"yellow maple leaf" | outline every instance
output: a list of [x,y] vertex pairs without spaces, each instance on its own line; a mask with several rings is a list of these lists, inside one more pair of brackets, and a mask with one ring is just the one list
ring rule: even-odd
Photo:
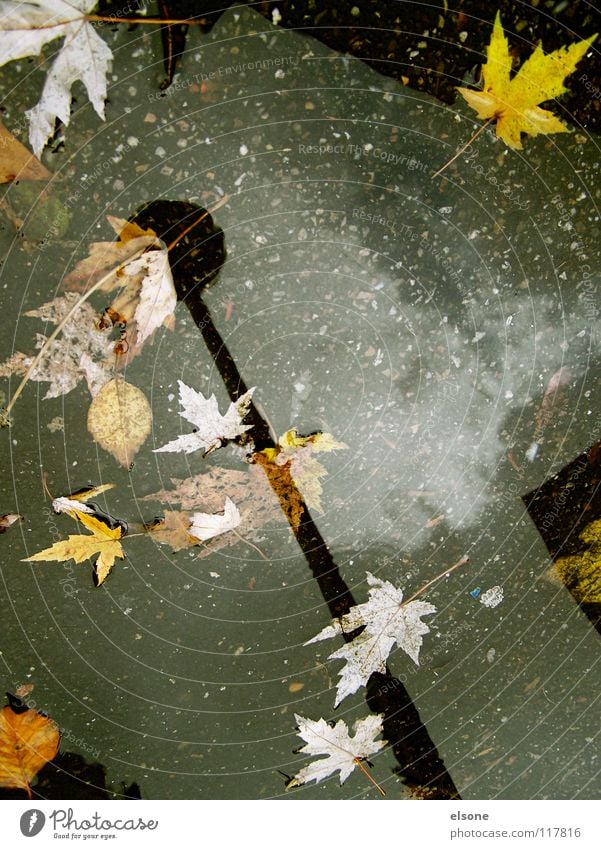
[[497,12],[491,40],[487,48],[487,62],[482,66],[483,86],[481,91],[458,87],[458,90],[481,119],[496,120],[496,134],[512,149],[522,149],[521,132],[533,135],[566,132],[567,128],[551,111],[539,108],[539,103],[558,97],[566,91],[565,78],[574,72],[576,66],[596,39],[596,34],[585,40],[564,46],[549,54],[544,54],[540,43],[514,76],[510,77],[512,64],[508,42],[501,23],[500,13]]
[[73,559],[76,563],[80,563],[99,553],[94,568],[94,586],[100,586],[109,574],[117,557],[121,559],[125,557],[120,541],[123,534],[123,528],[119,526],[112,528],[92,515],[77,512],[76,518],[91,531],[91,535],[69,535],[68,539],[54,543],[51,547],[26,558],[21,562],[46,561],[64,561]]
[[280,466],[290,464],[289,468],[291,477],[309,507],[323,514],[323,508],[321,502],[322,489],[321,479],[328,474],[326,468],[312,455],[322,452],[328,452],[348,448],[347,444],[339,442],[330,434],[321,432],[305,437],[298,435],[296,428],[292,428],[283,434],[278,441],[278,447],[264,449],[261,453],[265,455],[270,462]]

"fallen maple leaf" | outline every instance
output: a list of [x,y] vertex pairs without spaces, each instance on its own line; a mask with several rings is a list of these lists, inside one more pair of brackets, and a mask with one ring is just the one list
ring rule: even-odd
[[533,135],[566,132],[568,128],[549,110],[541,109],[537,104],[556,98],[566,91],[565,78],[574,72],[576,66],[596,39],[596,34],[585,40],[563,47],[545,56],[540,43],[514,76],[510,76],[512,65],[508,42],[501,23],[500,12],[497,12],[491,40],[487,48],[487,62],[482,66],[483,88],[480,92],[458,86],[458,90],[480,119],[496,120],[496,134],[512,149],[522,149],[521,132]]
[[241,516],[236,506],[230,498],[226,497],[224,506],[221,513],[208,513],[200,512],[192,513],[185,511],[165,511],[165,517],[146,526],[146,530],[160,543],[169,544],[174,552],[194,546],[224,534],[239,527],[241,523]]
[[181,512],[164,510],[164,522],[151,526],[152,532],[157,534],[158,541],[172,545],[174,551],[199,544],[188,535],[190,511],[202,511],[208,513],[216,513],[223,508],[225,498],[230,497],[237,507],[241,517],[239,528],[240,537],[236,534],[224,534],[210,539],[199,550],[198,557],[203,558],[222,548],[258,538],[263,527],[269,523],[282,523],[284,519],[278,501],[261,467],[250,465],[241,470],[212,467],[201,473],[186,479],[170,479],[174,489],[159,491],[140,499],[144,501],[158,501],[163,504],[179,504],[183,508]]
[[[354,737],[350,736],[348,728],[344,720],[339,720],[332,726],[322,718],[316,721],[295,714],[295,718],[298,726],[298,735],[307,743],[298,753],[310,755],[324,754],[328,757],[314,761],[301,769],[299,773],[287,784],[287,788],[303,785],[311,781],[320,782],[337,771],[342,785],[357,766],[361,766],[362,761],[386,746],[386,741],[374,739],[382,733],[383,723],[382,717],[378,715],[370,715],[354,723]],[[384,792],[376,785],[382,794]]]
[[112,528],[94,516],[79,512],[76,517],[92,533],[88,535],[69,535],[68,539],[54,543],[51,547],[22,560],[22,562],[51,561],[64,561],[73,559],[76,563],[80,563],[99,553],[94,566],[94,586],[99,586],[103,583],[113,567],[116,558],[124,559],[125,556],[120,541],[123,535],[123,527],[119,526]]
[[[101,326],[119,325],[123,332],[119,347],[119,354],[127,354],[126,361],[130,360],[139,353],[144,343],[160,325],[171,326],[177,298],[170,265],[167,245],[151,230],[144,230],[134,223],[107,215],[108,221],[119,237],[117,242],[99,242],[90,244],[89,256],[80,261],[65,279],[66,286],[80,288],[80,284],[93,285],[104,275],[105,279],[100,287],[101,291],[109,292],[120,286],[121,291],[105,311],[100,321]],[[113,267],[113,274],[105,273]]]
[[191,513],[184,511],[165,510],[164,516],[144,526],[153,539],[160,543],[169,545],[174,553],[201,544],[199,540],[189,534]]
[[180,452],[189,453],[202,449],[205,455],[220,447],[224,442],[234,439],[249,430],[252,426],[241,424],[248,411],[255,387],[251,388],[235,402],[230,403],[225,415],[220,414],[215,396],[205,398],[202,393],[195,390],[178,379],[180,403],[184,410],[179,414],[195,426],[195,431],[189,434],[181,435],[176,439],[153,451],[157,453],[166,452]]
[[39,55],[46,44],[58,38],[64,38],[63,46],[54,60],[45,82],[39,103],[27,112],[30,122],[29,140],[35,153],[39,157],[53,131],[56,117],[68,126],[71,116],[71,87],[79,79],[86,88],[90,101],[100,118],[104,121],[104,103],[107,93],[106,78],[112,58],[112,53],[107,44],[100,38],[91,24],[85,21],[83,16],[94,8],[98,0],[29,0],[29,2],[0,2],[0,65],[25,57]]
[[229,469],[213,466],[198,474],[184,479],[171,478],[172,489],[164,489],[143,497],[142,501],[156,500],[163,503],[180,505],[185,510],[203,509],[207,512],[216,512],[222,508],[225,496],[229,495],[240,506],[243,501],[256,512],[271,510],[271,519],[279,515],[279,508],[262,471],[251,464],[241,469]]
[[20,143],[10,131],[0,122],[0,183],[6,183],[15,181],[30,180],[35,181],[49,179],[52,175],[26,147]]
[[[89,303],[85,302],[75,308],[62,329],[62,338],[53,340],[44,351],[41,358],[29,376],[30,380],[50,383],[44,398],[48,399],[67,394],[86,376],[91,391],[98,391],[102,385],[111,379],[115,366],[114,343],[106,331],[96,330],[96,313]],[[55,325],[60,324],[75,306],[80,296],[75,293],[68,293],[24,314]],[[17,352],[0,365],[0,376],[24,375],[35,357]],[[46,335],[37,334],[37,348],[42,349],[46,342]]]
[[241,516],[236,506],[230,498],[226,497],[222,515],[199,512],[192,514],[189,532],[191,536],[201,541],[205,541],[235,529],[241,524]]
[[323,490],[321,481],[328,473],[324,466],[316,459],[314,455],[321,452],[329,452],[348,448],[347,444],[339,442],[330,434],[320,432],[306,437],[298,436],[297,429],[293,428],[281,435],[277,447],[264,449],[261,453],[271,462],[283,467],[289,464],[290,474],[294,483],[298,488],[308,506],[318,512],[323,513],[321,498]]
[[[154,331],[172,317],[177,303],[177,298],[170,265],[167,246],[163,245],[161,249],[148,251],[127,263],[122,270],[123,280],[132,282],[135,293],[133,300],[129,292],[114,301],[112,308],[120,315],[124,315],[127,323],[131,322],[135,323],[136,332],[133,344],[138,350]],[[133,308],[133,313],[130,318],[127,312]]]
[[351,632],[360,627],[365,629],[350,642],[328,656],[330,660],[343,659],[347,663],[340,672],[335,705],[365,685],[373,672],[385,673],[387,659],[395,644],[406,652],[415,663],[419,666],[419,652],[423,642],[422,636],[429,633],[429,628],[420,617],[435,613],[436,609],[431,603],[416,600],[403,603],[403,591],[387,581],[383,581],[367,571],[367,581],[370,586],[368,602],[354,606],[340,619],[335,620],[309,641],[305,645]]
[[0,516],[0,535],[6,532],[8,528],[16,522],[23,519],[22,515],[11,513]]
[[10,706],[5,706],[0,712],[0,786],[25,790],[31,799],[30,782],[46,763],[54,758],[58,750],[60,739],[60,730],[53,720],[33,709],[17,710]]

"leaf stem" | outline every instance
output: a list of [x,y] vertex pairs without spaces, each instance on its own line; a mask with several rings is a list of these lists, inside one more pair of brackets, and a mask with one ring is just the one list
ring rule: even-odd
[[373,785],[375,786],[382,796],[386,796],[386,792],[373,777],[369,771],[362,762],[361,758],[355,756],[354,760],[355,764],[359,767]]
[[141,248],[125,261],[118,266],[107,273],[79,298],[56,327],[52,333],[46,340],[36,356],[29,366],[5,410],[6,417],[8,416],[29,380],[32,373],[39,363],[51,344],[57,337],[76,310],[95,292],[101,288],[103,284],[122,268],[126,263],[131,261],[139,256],[144,252],[145,248]]
[[167,252],[171,251],[183,238],[203,220],[208,216],[212,214],[219,209],[229,201],[230,197],[227,193],[215,204],[210,209],[206,210],[176,237],[167,247]]
[[205,17],[200,17],[196,19],[177,19],[142,17],[117,17],[108,15],[106,16],[90,14],[86,14],[67,20],[56,21],[36,26],[26,26],[16,27],[0,26],[0,32],[13,32],[39,30],[56,28],[68,25],[79,21],[92,23],[97,22],[101,23],[122,24],[143,24],[164,26],[177,25],[207,25],[208,21]]
[[481,125],[466,143],[456,152],[454,156],[443,165],[436,173],[432,175],[432,180],[441,174],[465,151],[492,122],[495,118],[493,117],[488,119],[485,123]]
[[260,548],[253,543],[248,540],[244,537],[234,528],[232,531],[237,537],[248,545],[256,551],[264,560],[269,561],[269,558],[262,552]]
[[86,21],[93,22],[105,22],[115,24],[124,23],[133,24],[174,25],[206,25],[208,22],[205,17],[194,19],[178,19],[142,17],[121,17],[87,14],[83,17]]
[[424,592],[429,587],[439,579],[449,574],[456,569],[469,561],[469,557],[464,556],[452,566],[448,568],[432,579],[425,584],[410,597],[410,598],[403,602],[401,606],[404,606],[408,604]]

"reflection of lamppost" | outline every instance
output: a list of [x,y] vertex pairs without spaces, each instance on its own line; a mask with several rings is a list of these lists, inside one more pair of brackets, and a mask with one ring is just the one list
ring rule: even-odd
[[[185,303],[202,336],[233,403],[248,390],[235,362],[213,321],[210,311],[202,297],[203,290],[215,281],[226,258],[223,230],[215,225],[212,218],[206,211],[187,202],[159,200],[145,204],[131,219],[144,229],[151,228],[170,248],[169,256],[178,300]],[[433,798],[458,798],[458,792],[440,757],[404,685],[387,670],[385,674],[373,673],[367,684],[366,698],[371,711],[384,715],[384,735],[389,742],[399,764],[397,771],[410,787]],[[303,505],[299,524],[290,523],[291,529],[334,619],[347,614],[356,603],[305,503],[286,468],[277,466],[277,479],[263,466],[271,485],[282,503],[282,475],[288,476],[285,485]],[[251,424],[255,451],[276,447],[267,421],[252,402],[244,422]],[[345,640],[352,640],[358,632],[344,634]]]

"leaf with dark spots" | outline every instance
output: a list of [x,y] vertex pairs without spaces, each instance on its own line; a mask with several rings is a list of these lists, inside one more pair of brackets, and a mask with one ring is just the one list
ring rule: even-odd
[[178,300],[183,301],[192,292],[198,294],[215,280],[226,259],[223,230],[214,224],[212,216],[204,209],[188,202],[178,202],[162,199],[144,204],[130,219],[143,229],[152,229],[167,245],[171,245],[180,237],[179,241],[170,248],[169,255]]

